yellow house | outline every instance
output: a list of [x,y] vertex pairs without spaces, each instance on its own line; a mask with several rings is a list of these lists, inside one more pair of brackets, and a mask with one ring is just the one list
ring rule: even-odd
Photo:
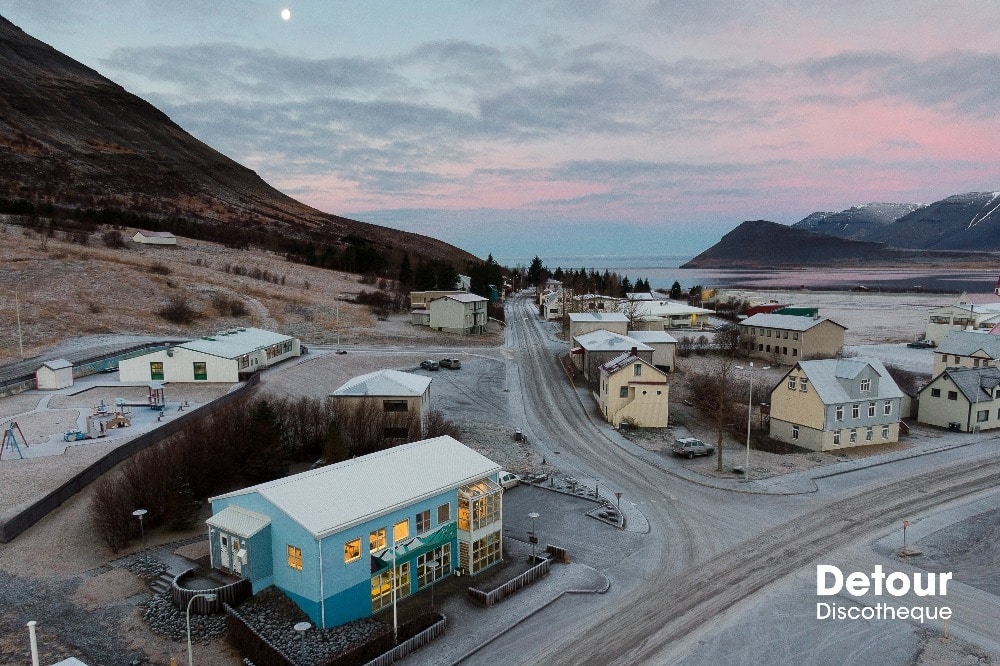
[[958,431],[971,432],[1000,428],[1000,369],[984,366],[977,368],[947,368],[919,391],[918,422]]
[[947,369],[958,367],[975,368],[991,366],[995,366],[1000,358],[1000,335],[993,335],[982,332],[956,331],[949,334],[934,351],[934,365],[932,373],[935,377]]
[[648,362],[631,353],[626,352],[600,366],[599,392],[597,397],[600,410],[608,422],[618,428],[624,419],[632,419],[639,427],[667,427],[669,418],[668,386],[667,375]]
[[846,327],[826,318],[760,313],[743,320],[739,325],[741,343],[754,357],[761,358],[780,364],[794,364],[801,360],[833,358],[842,352]]

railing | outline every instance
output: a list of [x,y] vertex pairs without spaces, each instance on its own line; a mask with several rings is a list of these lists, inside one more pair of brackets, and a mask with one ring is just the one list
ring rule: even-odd
[[197,569],[191,568],[174,577],[171,586],[171,598],[175,606],[180,610],[186,610],[190,601],[198,595],[215,594],[216,600],[209,601],[203,596],[198,597],[191,605],[191,612],[200,615],[216,614],[222,611],[225,603],[231,606],[237,606],[252,596],[252,582],[247,579],[241,579],[214,588],[196,589],[189,589],[182,586],[181,579],[192,573]]
[[468,588],[468,593],[471,599],[483,606],[489,607],[511,595],[517,591],[539,579],[550,572],[551,560],[547,558],[520,575],[508,581],[502,585],[487,592],[472,588]]
[[368,662],[363,666],[387,666],[401,659],[444,634],[447,624],[447,619],[443,617],[439,621],[407,640],[401,643],[391,650]]

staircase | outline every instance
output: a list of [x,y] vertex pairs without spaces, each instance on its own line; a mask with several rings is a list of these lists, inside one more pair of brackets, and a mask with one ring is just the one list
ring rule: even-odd
[[160,574],[150,582],[150,589],[156,594],[161,594],[169,591],[171,588],[174,576],[167,572],[160,573]]

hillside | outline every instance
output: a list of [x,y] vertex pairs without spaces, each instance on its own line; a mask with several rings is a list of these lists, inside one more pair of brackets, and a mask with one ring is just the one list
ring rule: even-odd
[[856,206],[841,212],[814,212],[791,227],[853,240],[871,240],[880,236],[884,228],[902,217],[924,206],[920,204],[871,203],[864,205]]
[[87,67],[35,39],[0,16],[0,180],[0,200],[32,203],[44,214],[67,215],[69,211],[111,209],[116,215],[97,216],[97,220],[115,219],[118,212],[149,217],[148,225],[209,239],[269,245],[284,252],[283,241],[301,239],[305,248],[324,245],[344,254],[340,264],[348,268],[362,246],[383,258],[388,269],[395,266],[405,249],[413,258],[446,259],[460,269],[473,255],[435,239],[323,213],[280,193],[251,171],[189,135],[158,109]]

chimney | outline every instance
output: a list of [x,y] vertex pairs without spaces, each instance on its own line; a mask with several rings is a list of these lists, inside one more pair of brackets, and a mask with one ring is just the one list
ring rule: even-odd
[[634,356],[637,356],[637,347],[635,347],[634,346],[630,349],[630,353]]

